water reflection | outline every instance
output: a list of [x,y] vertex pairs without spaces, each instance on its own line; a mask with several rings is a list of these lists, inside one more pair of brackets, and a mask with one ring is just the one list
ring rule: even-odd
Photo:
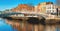
[[5,19],[1,19],[0,17],[0,31],[17,31],[17,30],[12,28],[12,26],[6,23]]
[[60,25],[56,25],[56,31],[60,31]]
[[48,24],[44,25],[40,25],[42,24],[34,25],[36,24],[32,25],[34,24],[29,24],[26,22],[25,22],[18,20],[13,20],[1,19],[0,17],[0,31],[60,31],[60,24],[51,24],[53,25],[50,24],[46,25]]

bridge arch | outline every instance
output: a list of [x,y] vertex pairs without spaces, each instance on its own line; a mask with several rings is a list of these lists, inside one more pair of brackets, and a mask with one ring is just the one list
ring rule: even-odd
[[28,17],[30,18],[26,21],[30,24],[40,24],[45,25],[45,18],[43,16],[41,19],[34,17]]

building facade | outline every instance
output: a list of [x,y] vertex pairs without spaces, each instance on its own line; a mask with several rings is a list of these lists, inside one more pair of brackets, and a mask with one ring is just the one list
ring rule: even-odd
[[44,3],[39,4],[37,8],[39,9],[37,10],[41,12],[39,13],[47,13],[45,12],[46,10],[46,2],[42,2]]
[[49,14],[52,13],[56,13],[56,8],[58,7],[51,2],[44,2],[38,5],[38,10],[40,10],[40,13],[45,13]]
[[56,8],[58,7],[51,2],[47,2],[46,5],[46,13],[51,14],[52,13],[56,13]]

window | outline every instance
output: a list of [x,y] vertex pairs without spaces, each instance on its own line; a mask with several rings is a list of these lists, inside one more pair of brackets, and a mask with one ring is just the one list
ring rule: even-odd
[[51,13],[51,10],[47,10],[46,13],[49,14]]

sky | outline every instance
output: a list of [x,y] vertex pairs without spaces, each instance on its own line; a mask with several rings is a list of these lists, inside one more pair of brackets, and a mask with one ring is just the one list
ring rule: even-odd
[[57,0],[57,5],[60,6],[60,0]]
[[9,9],[17,7],[19,4],[26,4],[34,6],[37,5],[42,2],[53,2],[55,5],[56,1],[57,0],[0,0],[0,11],[4,11],[5,9]]

